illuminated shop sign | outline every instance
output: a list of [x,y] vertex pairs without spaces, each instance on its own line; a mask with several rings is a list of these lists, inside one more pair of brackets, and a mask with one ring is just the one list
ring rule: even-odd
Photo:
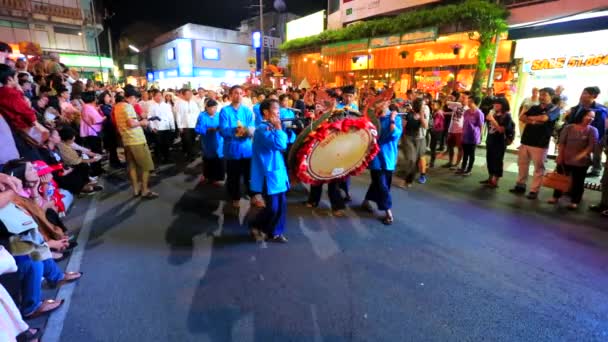
[[357,40],[342,42],[335,43],[322,46],[321,50],[321,54],[325,56],[336,55],[345,53],[350,52],[359,51],[368,49],[369,39],[360,39],[362,40]]
[[596,55],[580,56],[565,57],[529,60],[524,62],[524,71],[534,71],[555,69],[574,68],[588,67],[608,65],[608,54],[600,54]]
[[324,29],[325,15],[324,11],[320,11],[310,15],[294,20],[287,22],[286,27],[286,40],[290,40],[298,38],[302,38],[314,35],[321,33]]

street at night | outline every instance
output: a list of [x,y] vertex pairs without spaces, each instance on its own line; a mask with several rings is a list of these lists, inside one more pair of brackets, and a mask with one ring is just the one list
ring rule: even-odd
[[608,0],[253,0],[160,2],[153,0],[0,0],[0,342],[223,342],[579,341],[608,342]]
[[[508,174],[503,187],[493,191],[478,186],[484,170],[480,166],[473,177],[463,178],[445,170],[433,170],[428,185],[393,190],[395,224],[387,228],[371,215],[356,209],[369,183],[365,175],[354,180],[353,206],[342,219],[331,217],[327,202],[314,211],[299,204],[306,198],[300,193],[289,194],[287,244],[251,244],[246,227],[239,224],[246,213],[235,214],[223,201],[223,192],[213,188],[197,186],[196,179],[170,168],[159,173],[156,189],[163,199],[146,203],[119,191],[128,185],[119,175],[106,181],[109,192],[77,205],[74,225],[85,220],[80,239],[84,249],[66,268],[78,267],[86,275],[79,283],[59,291],[69,295],[69,304],[52,316],[46,333],[63,341],[372,341],[525,340],[546,341],[563,340],[600,341],[608,339],[608,295],[604,285],[608,280],[608,234],[603,223],[584,213],[574,213],[507,193],[513,174]],[[61,336],[55,327],[62,327]]]

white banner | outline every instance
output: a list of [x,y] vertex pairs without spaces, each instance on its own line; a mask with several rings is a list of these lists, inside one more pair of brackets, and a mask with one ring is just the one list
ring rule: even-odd
[[342,23],[346,23],[359,20],[373,16],[384,14],[404,9],[438,1],[439,0],[341,0]]

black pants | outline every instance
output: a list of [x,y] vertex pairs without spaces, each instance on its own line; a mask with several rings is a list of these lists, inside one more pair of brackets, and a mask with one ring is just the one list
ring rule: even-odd
[[104,128],[103,139],[103,143],[104,147],[109,154],[109,159],[110,165],[116,166],[121,163],[118,157],[117,149],[118,145],[118,136],[113,128]]
[[205,179],[211,182],[222,181],[225,179],[225,162],[223,158],[207,158],[203,156],[203,175]]
[[[570,191],[569,190],[571,201],[572,203],[577,204],[581,201],[584,190],[584,185],[587,171],[588,167],[582,166],[563,165],[558,167],[558,172],[567,174],[571,176],[572,180],[572,185]],[[555,190],[553,196],[553,197],[558,198],[562,197],[562,192],[558,190]]]
[[[331,182],[327,184],[328,188],[328,194],[332,210],[341,210],[345,209],[345,205],[344,200],[340,192],[340,182]],[[319,203],[322,195],[323,185],[311,185],[309,194],[308,203],[316,207]]]
[[183,151],[187,158],[191,158],[197,155],[197,149],[195,145],[196,135],[194,129],[190,128],[184,128],[181,133],[182,145]]
[[502,135],[500,135],[500,140],[494,140],[488,137],[486,147],[486,160],[488,173],[490,177],[495,176],[493,177],[501,178],[503,174],[504,157],[506,150],[506,144]]
[[342,181],[339,184],[339,189],[343,190],[345,193],[346,198],[350,198],[350,184],[351,180],[350,177],[351,176],[347,177]]
[[60,188],[67,190],[74,194],[79,194],[85,185],[86,185],[90,182],[89,177],[89,169],[88,164],[82,163],[73,167],[73,170],[69,174],[61,176],[58,173],[54,174],[54,178]]
[[371,170],[371,183],[366,194],[365,199],[367,201],[372,201],[376,203],[378,207],[378,210],[388,210],[392,208],[392,200],[391,196],[390,191],[392,180],[392,171],[384,170]]
[[475,159],[475,154],[476,144],[462,144],[463,152],[463,156],[462,165],[461,169],[465,171],[466,172],[471,172],[474,165]]
[[[436,157],[437,146],[440,142],[443,136],[444,131],[430,131],[430,147],[431,153],[430,164],[433,165],[435,161]],[[443,145],[442,141],[441,144]],[[442,149],[442,147],[439,148]]]
[[155,154],[158,161],[161,162],[168,163],[170,159],[170,147],[172,143],[173,139],[173,131],[169,130],[164,130],[160,131],[157,131],[156,135],[155,148]]
[[241,179],[242,179],[245,186],[245,190],[249,195],[250,189],[250,178],[251,158],[244,158],[242,159],[234,159],[226,160],[227,181],[226,186],[229,195],[232,201],[236,201],[240,200],[241,196],[241,187],[240,189]]
[[[102,143],[102,139],[97,136],[88,136],[83,138],[84,146],[93,152],[98,154],[102,154],[103,150]],[[104,171],[102,167],[101,162],[95,162],[90,164],[90,168],[91,176],[97,176],[101,175]]]

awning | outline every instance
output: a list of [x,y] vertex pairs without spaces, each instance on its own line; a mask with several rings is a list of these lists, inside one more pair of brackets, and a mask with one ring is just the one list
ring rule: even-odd
[[543,22],[530,23],[529,25],[524,25],[509,29],[509,39],[516,40],[540,37],[579,33],[596,31],[608,29],[608,11],[585,13],[560,19]]

